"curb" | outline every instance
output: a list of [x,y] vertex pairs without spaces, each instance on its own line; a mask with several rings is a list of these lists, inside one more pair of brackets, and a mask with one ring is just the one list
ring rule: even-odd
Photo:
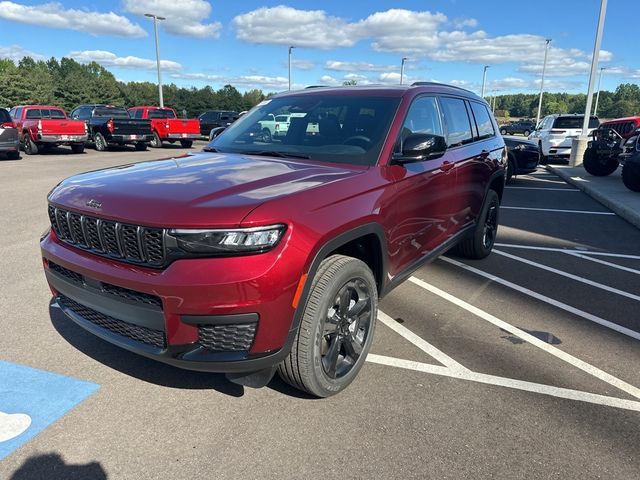
[[545,168],[549,171],[557,175],[575,187],[584,192],[597,201],[637,228],[640,228],[640,212],[637,212],[608,195],[602,193],[596,188],[592,186],[592,184],[579,181],[576,180],[582,177],[573,177],[562,169],[546,164]]

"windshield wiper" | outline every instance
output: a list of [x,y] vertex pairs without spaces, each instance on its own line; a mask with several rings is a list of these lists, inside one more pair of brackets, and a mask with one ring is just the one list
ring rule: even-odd
[[241,154],[248,155],[265,156],[269,156],[283,158],[291,158],[307,159],[311,158],[307,155],[296,153],[289,152],[271,151],[242,151]]

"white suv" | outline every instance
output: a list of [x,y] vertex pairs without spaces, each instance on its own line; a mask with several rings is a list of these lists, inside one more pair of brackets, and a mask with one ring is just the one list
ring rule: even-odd
[[[534,132],[529,135],[528,139],[538,143],[542,159],[544,161],[548,157],[560,157],[569,158],[571,151],[572,139],[578,137],[581,133],[584,119],[584,115],[577,114],[547,115],[539,124]],[[595,116],[591,116],[589,121],[588,130],[588,135],[599,126],[599,119]]]

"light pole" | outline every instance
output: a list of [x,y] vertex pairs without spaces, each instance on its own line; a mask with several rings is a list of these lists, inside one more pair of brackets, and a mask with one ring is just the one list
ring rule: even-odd
[[601,3],[596,34],[590,72],[586,105],[581,135],[579,137],[572,140],[572,148],[569,163],[570,166],[574,167],[582,163],[585,149],[586,150],[588,138],[587,136],[592,104],[592,98],[597,66],[599,59],[599,54],[601,46],[607,5],[607,0],[601,0]]
[[552,40],[547,38],[545,41],[546,42],[545,49],[544,59],[542,72],[539,99],[535,126],[537,126],[540,120],[541,114],[542,101],[543,97],[544,80],[549,49],[549,45]]
[[297,47],[293,46],[289,46],[288,51],[288,89],[290,92],[291,88],[291,70],[292,50]]
[[159,99],[159,104],[161,108],[164,107],[163,97],[163,93],[161,79],[160,56],[159,51],[159,47],[157,25],[158,20],[162,21],[167,19],[164,17],[155,15],[155,14],[146,13],[145,16],[148,17],[153,18],[155,38],[156,57],[157,63],[157,75],[158,79]]
[[598,107],[600,93],[601,87],[601,82],[603,74],[603,71],[607,68],[605,67],[601,67],[600,70],[599,78],[598,83],[598,89],[596,97],[596,103],[595,101],[594,111],[593,115],[596,116]]
[[401,63],[400,82],[401,86],[403,83],[404,71],[404,67],[405,63],[408,58],[406,57],[402,57]]
[[485,65],[483,71],[483,79],[482,84],[481,97],[484,98],[487,70],[491,66]]

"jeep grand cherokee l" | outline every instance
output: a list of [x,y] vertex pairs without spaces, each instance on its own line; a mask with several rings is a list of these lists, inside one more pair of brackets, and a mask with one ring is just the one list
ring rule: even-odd
[[[206,152],[160,161],[138,163],[77,175],[59,183],[48,196],[51,230],[40,240],[46,276],[58,306],[73,321],[98,336],[121,347],[182,368],[225,373],[230,380],[249,386],[265,385],[277,370],[287,383],[322,398],[343,390],[361,369],[373,339],[378,300],[408,277],[415,269],[453,247],[463,256],[479,259],[490,253],[497,233],[499,206],[505,181],[506,150],[487,104],[472,92],[439,84],[421,83],[410,86],[318,88],[280,94],[262,102],[210,143]],[[254,133],[261,119],[268,115],[292,114],[286,137],[268,143]],[[318,132],[309,133],[308,124],[317,122]]]

